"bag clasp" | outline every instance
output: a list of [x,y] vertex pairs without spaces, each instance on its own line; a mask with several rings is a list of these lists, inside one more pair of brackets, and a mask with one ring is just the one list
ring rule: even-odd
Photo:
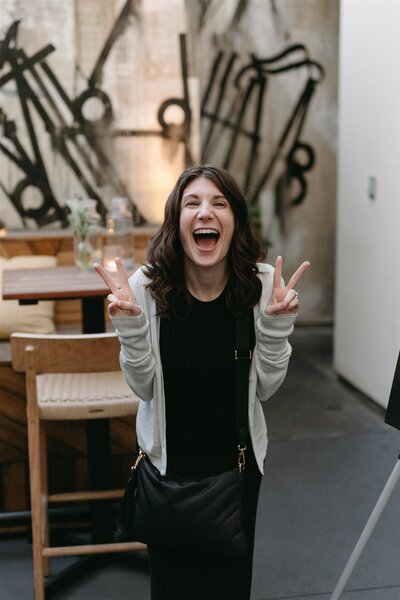
[[140,449],[139,454],[136,459],[135,463],[131,466],[131,473],[136,470],[140,462],[145,455],[145,454],[142,449]]
[[245,456],[246,444],[243,448],[239,443],[238,447],[239,453],[238,459],[238,463],[239,473],[243,473],[241,472],[244,471],[245,467]]

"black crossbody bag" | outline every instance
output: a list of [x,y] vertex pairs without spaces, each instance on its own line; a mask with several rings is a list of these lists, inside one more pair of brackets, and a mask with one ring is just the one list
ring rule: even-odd
[[247,543],[242,521],[242,503],[245,463],[245,454],[248,435],[248,392],[249,368],[251,359],[249,310],[244,315],[236,320],[236,348],[235,352],[237,380],[236,387],[236,401],[238,444],[238,458],[236,467],[213,476],[195,479],[179,479],[161,474],[141,449],[135,463],[132,467],[117,519],[117,528],[120,534],[128,534],[136,540],[160,548],[228,556],[239,556],[247,551]]

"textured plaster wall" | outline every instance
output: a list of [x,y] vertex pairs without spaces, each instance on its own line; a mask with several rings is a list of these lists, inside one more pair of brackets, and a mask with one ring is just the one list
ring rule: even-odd
[[[199,99],[204,93],[215,52],[220,49],[236,51],[244,65],[252,51],[262,58],[269,57],[296,43],[305,44],[311,57],[325,68],[325,80],[319,84],[311,101],[301,139],[313,147],[316,157],[316,166],[304,175],[309,189],[303,203],[285,212],[286,231],[281,233],[278,219],[274,214],[274,185],[282,170],[282,161],[277,163],[273,176],[260,195],[263,234],[271,243],[268,259],[272,264],[278,254],[284,255],[284,275],[286,280],[303,260],[311,260],[312,266],[299,287],[302,299],[301,321],[317,323],[331,321],[333,313],[333,291],[334,271],[338,23],[339,5],[338,0],[216,0],[210,3],[193,0],[142,0],[137,3],[140,20],[130,16],[123,31],[115,43],[104,66],[101,86],[113,102],[113,119],[112,124],[98,131],[98,141],[136,205],[150,222],[159,222],[166,197],[184,163],[184,144],[150,135],[138,137],[114,134],[119,131],[160,129],[157,119],[157,111],[162,101],[170,97],[183,97],[178,36],[183,32],[189,33],[189,92],[193,119],[191,141],[192,154],[195,161],[199,161],[200,125],[204,143],[205,121],[199,119]],[[70,95],[75,97],[82,91],[109,32],[125,0],[34,0],[1,0],[0,33],[4,34],[13,20],[20,19],[19,43],[29,55],[51,42],[57,47],[47,60]],[[273,151],[305,83],[304,72],[299,71],[271,80],[268,87],[266,107],[262,115],[262,138],[258,163],[254,169],[258,176]],[[39,119],[33,115],[50,179],[60,203],[74,195],[85,195],[79,181],[52,147],[50,138]],[[10,82],[0,90],[0,101],[9,118],[21,119],[21,112],[14,83]],[[21,176],[18,169],[0,153],[0,180],[10,190]],[[247,145],[241,140],[229,170],[243,183],[245,177]],[[21,227],[21,220],[0,188],[0,217],[10,227]],[[111,184],[92,181],[96,190],[106,203],[115,192]],[[24,197],[28,205],[38,205],[41,199],[34,187]],[[168,113],[172,123],[179,123],[183,118],[176,106]],[[208,6],[209,10],[203,24],[199,28],[200,11]],[[91,117],[100,109],[93,103],[85,107]],[[221,155],[226,147],[226,140],[221,133]],[[237,7],[245,9],[233,23]],[[217,164],[220,158],[217,151],[212,160]],[[21,139],[25,142],[27,138],[21,127]]]
[[[245,64],[251,51],[261,58],[279,53],[290,44],[301,43],[307,47],[311,58],[319,62],[325,70],[325,79],[317,88],[310,105],[302,139],[312,145],[316,154],[316,166],[306,176],[309,193],[302,204],[287,212],[287,227],[285,236],[280,233],[278,220],[274,215],[274,196],[272,183],[263,191],[261,204],[264,235],[272,242],[267,261],[273,263],[278,253],[284,256],[284,273],[286,280],[303,260],[311,260],[311,268],[300,285],[302,304],[300,319],[304,322],[331,322],[333,313],[335,236],[337,82],[339,2],[335,0],[250,0],[238,24],[231,25],[238,2],[226,0],[216,4],[199,30],[199,3],[194,0],[187,0],[189,24],[193,42],[192,48],[195,71],[199,78],[203,95],[208,78],[210,64],[217,49],[237,52]],[[263,118],[264,141],[261,150],[261,158],[269,156],[298,98],[304,82],[304,76],[299,73],[292,73],[272,80],[267,95],[267,103]],[[241,147],[230,170],[243,181],[245,143]],[[221,154],[215,156],[215,162],[222,158],[224,148],[221,144]],[[278,164],[275,174],[275,181],[281,169]],[[202,119],[203,136],[206,124]]]
[[[185,166],[183,143],[155,135],[122,135],[118,132],[135,131],[162,132],[156,114],[162,102],[169,98],[183,98],[179,35],[187,30],[184,0],[132,0],[131,6],[136,6],[137,17],[131,13],[125,20],[123,29],[113,45],[104,65],[100,87],[111,99],[113,115],[111,123],[97,127],[96,135],[98,143],[145,219],[152,223],[161,223],[165,200],[178,175]],[[126,0],[36,0],[32,3],[21,0],[1,0],[0,33],[2,38],[13,21],[20,19],[18,45],[30,56],[51,42],[56,49],[46,59],[70,98],[78,96],[84,89],[109,34]],[[34,125],[51,183],[60,204],[70,197],[87,195],[80,182],[62,158],[53,151],[48,133],[33,108]],[[14,119],[18,127],[18,135],[28,150],[30,145],[23,121],[15,83],[11,81],[0,90],[0,104],[9,119]],[[193,157],[198,157],[198,86],[195,80],[189,79],[189,88],[193,115],[191,144]],[[21,219],[0,189],[0,216],[8,227],[22,227]],[[19,169],[0,153],[0,166],[4,184],[10,190],[22,175]],[[112,195],[122,195],[106,177],[104,182],[95,181],[82,164],[83,170],[106,205]],[[183,119],[182,109],[173,106],[165,116],[170,124],[179,124]],[[85,104],[85,114],[91,118],[101,115],[102,108],[99,102],[91,101]],[[32,187],[23,197],[27,207],[40,203],[40,194]],[[73,125],[72,117],[51,88],[58,105],[68,124]],[[38,98],[48,107],[43,94],[33,82]],[[28,221],[29,228],[36,226]],[[1,73],[9,70],[7,65]]]

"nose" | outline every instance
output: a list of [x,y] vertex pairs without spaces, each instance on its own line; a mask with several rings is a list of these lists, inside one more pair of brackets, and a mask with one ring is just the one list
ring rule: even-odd
[[211,219],[212,217],[212,208],[209,203],[205,201],[201,203],[199,207],[198,214],[199,219],[206,220]]

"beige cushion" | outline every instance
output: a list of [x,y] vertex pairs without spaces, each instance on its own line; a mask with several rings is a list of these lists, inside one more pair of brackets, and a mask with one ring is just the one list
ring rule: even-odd
[[[44,301],[31,305],[19,305],[18,300],[3,300],[0,293],[0,338],[4,339],[9,337],[14,332],[22,332],[47,334],[55,332],[54,317],[54,301]],[[57,259],[53,256],[35,256],[16,256],[9,259],[0,257],[0,290],[2,287],[2,275],[4,270],[53,267],[57,265]]]
[[37,397],[40,415],[42,419],[56,420],[61,419],[76,419],[109,418],[136,414],[139,401],[138,397],[133,393],[127,384],[121,372],[102,372],[100,373],[75,373],[45,374],[37,375]]

